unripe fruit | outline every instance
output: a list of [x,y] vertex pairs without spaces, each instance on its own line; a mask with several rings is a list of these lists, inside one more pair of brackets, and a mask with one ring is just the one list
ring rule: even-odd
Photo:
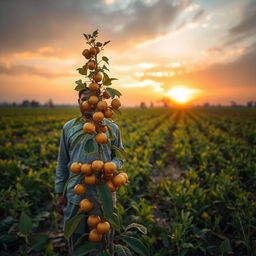
[[75,185],[74,189],[74,193],[78,195],[81,195],[85,193],[86,191],[86,187],[82,184],[79,184]]
[[128,181],[128,177],[127,173],[123,172],[122,172],[120,173],[119,174],[119,175],[123,175],[125,178],[127,183]]
[[94,160],[92,163],[92,170],[95,171],[99,171],[103,169],[104,163],[103,161],[99,160]]
[[113,162],[106,162],[105,161],[104,166],[103,168],[105,173],[112,173],[116,171],[117,169],[117,167],[115,163]]
[[97,53],[97,51],[95,47],[91,47],[89,51],[91,55],[96,55]]
[[90,59],[91,57],[90,51],[87,49],[85,49],[82,53],[82,54],[86,59]]
[[93,115],[93,119],[95,122],[99,122],[103,120],[104,118],[104,114],[103,113],[98,111],[99,112],[95,112]]
[[98,84],[93,82],[94,83],[90,83],[89,86],[90,91],[93,91],[94,92],[98,90],[99,89],[99,85]]
[[103,96],[105,99],[109,99],[110,97],[109,93],[106,91],[103,92]]
[[115,192],[117,189],[116,185],[115,187],[112,181],[110,180],[106,182],[106,185],[111,192]]
[[120,101],[117,99],[113,99],[111,103],[111,105],[114,109],[118,109],[121,105]]
[[96,229],[92,229],[89,233],[89,240],[92,242],[98,242],[102,240],[102,234],[99,234]]
[[87,184],[91,185],[96,184],[97,180],[96,175],[94,174],[92,174],[88,176],[85,176],[84,181],[85,184]]
[[81,163],[75,162],[73,163],[72,163],[70,168],[73,173],[78,174],[80,173],[81,169]]
[[108,139],[106,135],[104,134],[106,133],[98,133],[95,137],[96,142],[99,144],[105,144],[106,143]]
[[108,233],[110,229],[110,225],[109,222],[105,221],[106,222],[102,222],[98,223],[97,228],[96,226],[97,231],[99,234],[103,234]]
[[107,102],[105,101],[99,101],[97,105],[97,108],[102,111],[103,111],[107,110]]
[[106,125],[102,125],[101,127],[100,125],[100,131],[104,133],[106,133],[108,131],[108,127]]
[[115,187],[116,186],[121,186],[125,184],[126,180],[125,176],[119,174],[115,176],[112,180],[112,181]]
[[101,221],[101,218],[98,216],[94,215],[90,215],[87,220],[87,223],[89,227],[96,227],[98,223],[102,222]]
[[91,164],[85,163],[86,164],[82,164],[81,168],[81,172],[87,175],[91,175],[92,173],[92,168]]
[[88,101],[84,101],[82,104],[82,108],[83,110],[87,110],[91,109],[91,107]]
[[84,199],[80,201],[80,210],[84,212],[86,212],[91,210],[93,206],[93,203],[91,202],[87,199]]
[[91,134],[95,132],[96,128],[94,124],[89,122],[87,122],[83,125],[83,129],[84,133],[89,134]]
[[99,98],[97,96],[93,95],[89,97],[89,103],[95,105],[99,102]]
[[94,70],[96,67],[96,65],[95,61],[89,61],[87,66],[90,70]]
[[105,117],[107,118],[111,118],[113,114],[113,111],[112,110],[108,108],[107,110],[103,112]]
[[99,73],[97,73],[93,75],[93,78],[95,82],[100,82],[102,79],[102,75]]

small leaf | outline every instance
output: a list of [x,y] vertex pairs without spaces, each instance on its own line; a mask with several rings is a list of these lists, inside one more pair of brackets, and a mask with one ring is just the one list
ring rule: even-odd
[[104,215],[105,216],[108,218],[110,218],[112,216],[113,210],[113,205],[112,192],[107,188],[108,187],[104,184],[97,186],[97,189],[99,197],[101,201]]
[[110,40],[105,42],[104,42],[103,46],[104,46],[110,42]]
[[113,80],[119,80],[116,78],[109,78],[111,79],[107,79],[103,81],[103,84],[106,85],[111,85]]
[[125,150],[119,148],[114,145],[112,145],[111,148],[115,150],[116,157],[120,159],[124,159],[123,160],[127,159],[127,155],[125,151]]
[[32,230],[32,222],[30,217],[23,211],[20,216],[18,225],[18,229],[21,234],[28,235]]
[[139,239],[133,237],[125,236],[121,239],[137,253],[141,256],[148,256],[149,254],[148,250],[145,246]]
[[95,153],[94,150],[94,143],[92,138],[91,138],[88,140],[87,141],[85,145],[85,153],[90,154],[91,153]]
[[104,81],[109,80],[109,75],[108,77],[107,73],[103,72],[104,78],[103,76],[103,81],[102,81],[104,84]]
[[101,47],[102,45],[102,43],[98,42],[96,44],[97,47]]
[[87,34],[83,33],[84,37],[88,40],[89,38]]
[[125,229],[125,231],[126,231],[132,228],[135,228],[145,235],[147,234],[147,228],[140,224],[136,223],[132,223],[128,225]]
[[65,239],[69,239],[73,233],[74,233],[82,218],[86,216],[84,215],[77,215],[73,217],[67,221],[64,227],[64,235]]
[[104,61],[108,64],[109,64],[108,61],[109,59],[105,56],[103,56],[102,59]]
[[110,71],[104,64],[102,68],[103,69],[108,70],[110,73]]
[[115,89],[109,87],[107,88],[106,89],[106,90],[110,95],[112,99],[117,95],[119,98],[121,95],[121,93]]
[[80,79],[74,82],[78,85],[81,84],[83,84],[82,80]]
[[95,30],[92,34],[94,37],[98,35],[98,30],[99,29]]
[[115,249],[115,253],[116,251],[117,256],[132,256],[132,254],[128,247],[124,246],[120,244],[116,244],[114,247]]
[[79,68],[77,69],[80,74],[83,75],[87,75],[87,73],[85,69],[83,68]]

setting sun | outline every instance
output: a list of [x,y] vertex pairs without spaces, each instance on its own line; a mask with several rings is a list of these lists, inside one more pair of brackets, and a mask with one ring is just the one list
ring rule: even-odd
[[177,103],[182,104],[184,104],[188,102],[194,97],[198,90],[196,89],[189,89],[184,87],[178,86],[180,87],[171,88],[167,93],[168,97],[169,95],[171,99]]

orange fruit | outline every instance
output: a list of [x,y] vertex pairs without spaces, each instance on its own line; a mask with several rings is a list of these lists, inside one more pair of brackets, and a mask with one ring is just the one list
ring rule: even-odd
[[95,47],[91,47],[89,51],[91,55],[96,55],[97,53],[97,49]]
[[92,229],[89,233],[89,240],[92,242],[98,242],[102,240],[102,234],[99,234],[96,229]]
[[82,109],[85,110],[89,110],[91,107],[88,101],[84,101],[82,104]]
[[90,174],[92,175],[86,176],[84,178],[84,183],[87,184],[91,185],[96,184],[97,180],[97,178],[95,174]]
[[89,97],[89,103],[95,105],[99,102],[99,98],[97,96],[93,95]]
[[73,173],[78,174],[80,173],[81,169],[81,163],[75,162],[73,163],[72,163],[70,168]]
[[109,222],[105,221],[103,222],[98,223],[96,228],[98,233],[101,234],[108,233],[110,229],[110,225]]
[[117,189],[116,185],[115,187],[112,181],[110,180],[109,180],[105,183],[108,188],[111,192],[115,192]]
[[94,70],[96,68],[96,64],[95,61],[89,61],[87,65],[87,66],[90,70]]
[[102,74],[101,73],[97,73],[93,75],[93,78],[95,82],[100,82],[102,79]]
[[119,174],[124,176],[126,180],[127,183],[128,181],[128,177],[127,173],[123,172],[119,173]]
[[103,96],[105,99],[109,99],[110,97],[109,93],[106,91],[103,92]]
[[89,86],[90,91],[94,91],[93,92],[98,90],[99,89],[99,85],[97,83],[93,82],[94,83],[90,83]]
[[105,101],[99,101],[97,105],[97,108],[102,111],[103,111],[107,110],[107,102]]
[[116,175],[112,180],[113,184],[115,185],[113,186],[121,186],[125,184],[126,180],[125,176],[123,175],[117,174],[119,175]]
[[87,123],[84,123],[83,128],[84,133],[89,134],[91,134],[95,132],[96,128],[94,124],[89,122],[85,122]]
[[105,162],[104,165],[103,169],[105,173],[112,173],[116,171],[117,169],[117,167],[115,163],[113,162]]
[[106,143],[108,139],[105,133],[98,133],[95,137],[96,142],[99,144],[105,144]]
[[81,195],[85,193],[86,191],[86,187],[82,184],[79,184],[75,185],[74,189],[74,193],[78,195]]
[[105,125],[101,125],[103,126],[100,126],[100,131],[104,133],[106,133],[108,129],[109,128]]
[[91,210],[93,206],[93,203],[91,202],[87,199],[84,199],[80,201],[80,210],[84,212],[86,212]]
[[91,57],[90,51],[87,49],[85,49],[82,53],[82,54],[86,59],[90,59]]
[[111,105],[114,109],[118,109],[121,105],[120,101],[118,99],[114,99],[111,101]]
[[81,168],[81,172],[87,175],[91,175],[92,173],[92,168],[91,164],[85,163],[86,164],[82,164]]
[[93,114],[93,119],[95,122],[99,122],[103,120],[104,118],[104,114],[102,112],[98,111]]
[[90,215],[87,220],[87,223],[89,227],[96,227],[99,222],[101,222],[101,218],[98,216],[94,215]]
[[95,48],[97,52],[97,55],[100,51],[99,47],[96,46]]
[[104,163],[103,161],[99,160],[94,160],[92,163],[92,170],[95,171],[99,171],[103,169]]
[[112,117],[113,113],[113,112],[109,107],[107,110],[103,112],[105,117],[108,118]]

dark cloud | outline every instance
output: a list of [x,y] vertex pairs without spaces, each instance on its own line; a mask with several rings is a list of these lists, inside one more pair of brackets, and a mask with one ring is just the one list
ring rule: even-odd
[[[148,4],[143,1],[131,1],[126,8],[116,8],[105,6],[102,1],[80,0],[73,1],[65,0],[46,0],[42,1],[26,0],[21,0],[3,1],[0,1],[0,22],[1,44],[0,53],[6,52],[35,51],[40,47],[49,46],[57,48],[70,49],[76,50],[76,48],[81,47],[83,32],[91,32],[98,27],[101,34],[106,40],[111,39],[114,46],[126,47],[129,43],[143,41],[146,39],[151,39],[175,29],[175,21],[183,11],[191,4],[190,0],[173,1],[163,0]],[[201,16],[200,11],[196,16]]]

